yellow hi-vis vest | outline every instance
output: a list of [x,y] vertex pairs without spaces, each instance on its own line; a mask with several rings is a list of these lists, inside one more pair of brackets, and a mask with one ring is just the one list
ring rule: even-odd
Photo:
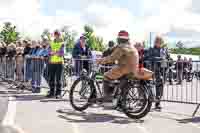
[[[62,42],[58,42],[52,41],[50,44],[51,50],[52,52],[56,52],[60,51],[61,48],[63,44]],[[51,55],[50,58],[50,63],[53,63],[58,64],[56,63],[63,64],[64,62],[64,57],[59,56],[55,55]]]

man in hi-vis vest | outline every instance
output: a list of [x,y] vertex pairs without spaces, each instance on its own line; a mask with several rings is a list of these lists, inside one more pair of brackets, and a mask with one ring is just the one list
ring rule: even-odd
[[54,33],[54,40],[50,42],[49,53],[49,65],[48,69],[49,73],[49,80],[50,92],[47,96],[48,98],[56,96],[56,98],[60,98],[61,96],[61,77],[63,68],[64,58],[64,46],[63,42],[61,38],[60,32],[56,30]]

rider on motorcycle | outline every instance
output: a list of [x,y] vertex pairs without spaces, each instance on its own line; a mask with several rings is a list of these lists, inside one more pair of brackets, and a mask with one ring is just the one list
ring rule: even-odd
[[117,37],[118,44],[114,49],[113,53],[111,55],[101,59],[97,60],[97,64],[104,64],[113,63],[117,62],[118,65],[109,71],[104,74],[103,86],[104,96],[104,100],[108,101],[108,102],[110,101],[110,97],[112,93],[112,89],[109,88],[109,81],[116,80],[128,74],[136,74],[139,62],[139,57],[137,49],[132,45],[130,44],[129,39],[129,33],[126,31],[123,30],[118,33],[118,39]]

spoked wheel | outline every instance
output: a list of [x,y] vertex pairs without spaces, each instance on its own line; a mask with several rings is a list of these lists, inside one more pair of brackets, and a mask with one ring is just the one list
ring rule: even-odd
[[132,86],[127,86],[127,90],[123,95],[122,104],[122,108],[125,114],[129,117],[133,119],[139,119],[145,117],[150,111],[152,104],[151,98],[150,100],[148,93],[145,90],[144,86],[141,86],[140,88]]
[[89,101],[92,95],[92,84],[90,79],[84,76],[79,78],[73,83],[73,84],[70,90],[69,99],[70,99],[70,103],[73,108],[78,111],[82,111],[88,108],[90,104]]
[[67,65],[69,66],[66,66],[65,70],[68,76],[72,76],[73,72],[73,67],[71,65]]
[[62,79],[63,81],[62,80],[63,84],[63,88],[67,87],[68,83],[68,75],[65,75],[65,72],[62,78],[64,79]]
[[193,75],[195,74],[191,73],[190,73],[187,78],[187,81],[190,82],[193,80]]
[[73,75],[73,67],[69,65],[65,65],[67,66],[64,66],[63,77],[64,75],[64,86],[67,87],[69,78],[70,77]]

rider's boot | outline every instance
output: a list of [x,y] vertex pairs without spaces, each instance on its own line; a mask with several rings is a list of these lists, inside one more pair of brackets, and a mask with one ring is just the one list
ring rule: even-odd
[[110,88],[111,90],[110,86],[110,82],[106,80],[104,80],[103,83],[103,93],[104,91],[103,98],[103,102],[112,102],[112,95],[111,97],[112,93],[111,91]]
[[155,105],[155,109],[161,110],[162,108],[160,104],[160,102],[156,102]]

